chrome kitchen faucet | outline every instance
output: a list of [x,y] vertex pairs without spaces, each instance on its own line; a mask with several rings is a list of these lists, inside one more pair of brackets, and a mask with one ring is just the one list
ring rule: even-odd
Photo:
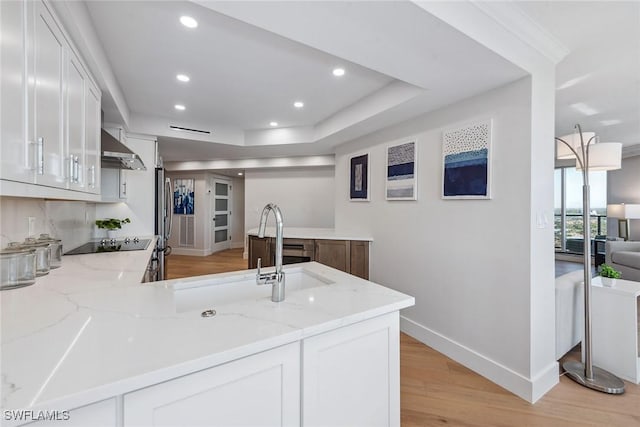
[[256,276],[256,281],[258,285],[267,284],[272,284],[272,302],[282,302],[285,297],[285,274],[283,271],[283,221],[282,214],[278,206],[272,203],[268,203],[263,209],[261,216],[258,234],[258,237],[263,238],[265,233],[267,219],[270,211],[273,211],[276,222],[276,248],[275,261],[276,265],[275,272],[265,273],[260,274],[261,266],[261,258],[258,259],[258,270]]

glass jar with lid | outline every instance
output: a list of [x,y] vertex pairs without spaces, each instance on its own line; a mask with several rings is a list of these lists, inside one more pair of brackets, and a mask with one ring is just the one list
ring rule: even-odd
[[9,248],[31,249],[35,249],[36,261],[36,276],[39,277],[48,274],[50,270],[51,256],[51,247],[50,243],[44,242],[39,242],[34,238],[27,238],[23,243],[13,242],[9,244]]
[[44,242],[50,244],[51,252],[50,268],[53,269],[61,267],[62,263],[63,247],[62,240],[54,238],[48,234],[44,233],[37,239],[37,242]]
[[36,250],[23,248],[7,248],[0,251],[0,290],[13,289],[31,285],[35,283],[36,275]]

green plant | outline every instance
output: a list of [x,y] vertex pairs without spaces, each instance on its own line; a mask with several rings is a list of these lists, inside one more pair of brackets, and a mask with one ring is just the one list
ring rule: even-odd
[[622,277],[621,273],[610,266],[606,264],[602,264],[599,268],[599,273],[601,277],[608,278],[618,279]]
[[95,224],[98,228],[110,230],[121,229],[123,224],[127,224],[131,222],[129,218],[121,219],[123,220],[112,218],[107,219],[97,220],[96,219]]

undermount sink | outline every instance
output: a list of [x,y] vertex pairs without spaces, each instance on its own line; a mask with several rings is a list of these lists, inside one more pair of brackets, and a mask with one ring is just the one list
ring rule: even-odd
[[[242,272],[235,276],[227,276],[213,279],[193,278],[177,282],[173,285],[175,306],[176,312],[183,312],[203,309],[214,309],[219,306],[245,300],[271,299],[271,285],[257,285],[255,275]],[[302,290],[333,284],[334,282],[318,274],[300,267],[285,270],[285,281],[286,295]]]

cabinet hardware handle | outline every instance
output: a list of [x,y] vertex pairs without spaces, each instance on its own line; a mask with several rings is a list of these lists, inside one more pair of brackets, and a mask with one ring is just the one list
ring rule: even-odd
[[37,160],[36,165],[37,174],[40,175],[44,175],[44,138],[42,137],[38,137],[37,139],[36,150],[36,156]]
[[79,158],[78,156],[74,156],[74,162],[73,160],[74,170],[74,181],[75,183],[79,183],[80,179],[79,175],[80,169]]
[[74,157],[75,156],[71,155],[68,160],[69,164],[68,172],[69,174],[69,182],[72,183],[74,182]]
[[125,195],[126,197],[127,191],[127,184],[126,182],[122,184],[123,188],[123,195]]
[[96,178],[95,169],[95,165],[92,165],[89,169],[89,173],[91,181],[90,186],[91,188],[95,188],[96,181],[95,183]]

